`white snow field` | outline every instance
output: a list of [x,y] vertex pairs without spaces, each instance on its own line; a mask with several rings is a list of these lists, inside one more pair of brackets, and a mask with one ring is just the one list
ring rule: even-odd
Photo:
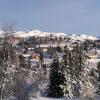
[[43,97],[33,98],[35,97],[30,97],[29,100],[95,100],[100,100],[100,96],[98,96],[93,99],[86,98],[84,99],[80,99],[76,98],[76,99],[75,98],[71,99],[61,98],[53,98]]
[[[36,98],[34,97],[29,97],[29,100],[100,100],[100,97],[96,97],[95,99],[70,99],[62,98],[64,99],[58,98],[53,98],[41,97]],[[6,100],[16,100],[16,98],[15,97],[11,97]]]

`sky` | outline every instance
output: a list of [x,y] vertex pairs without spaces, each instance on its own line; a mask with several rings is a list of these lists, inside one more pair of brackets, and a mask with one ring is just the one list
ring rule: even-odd
[[100,0],[0,0],[0,24],[1,28],[2,26],[5,22],[10,22],[8,21],[15,23],[16,29],[17,30],[23,31],[27,31],[34,30],[34,29],[48,32],[63,32],[69,34],[73,33],[78,34],[89,34],[93,35],[100,36]]

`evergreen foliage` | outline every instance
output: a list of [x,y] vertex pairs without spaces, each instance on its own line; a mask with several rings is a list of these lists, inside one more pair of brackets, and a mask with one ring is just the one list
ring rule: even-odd
[[65,81],[63,71],[60,64],[58,60],[58,57],[56,53],[55,53],[52,65],[51,64],[50,77],[50,81],[49,90],[48,97],[50,97],[59,98],[64,96],[63,89],[64,79]]
[[98,75],[97,80],[97,90],[96,92],[99,96],[100,94],[100,62],[98,62],[97,67],[97,71]]
[[88,89],[90,93],[93,88],[94,90],[94,88],[91,82],[91,77],[89,76],[89,72],[88,65],[87,67],[85,60],[86,62],[86,58],[84,54],[83,49],[81,44],[74,44],[73,47],[73,49],[70,49],[66,46],[65,45],[64,52],[64,53],[62,65],[63,66],[65,70],[64,69],[65,80],[66,78],[65,83],[64,90],[65,96],[70,98],[75,97],[80,97],[85,95],[85,91]]

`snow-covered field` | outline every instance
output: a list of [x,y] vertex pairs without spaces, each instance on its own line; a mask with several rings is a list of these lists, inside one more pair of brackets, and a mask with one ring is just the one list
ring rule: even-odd
[[28,99],[31,100],[100,100],[100,96],[96,97],[95,99],[91,99],[87,98],[88,99],[84,98],[86,99],[68,99],[64,98],[62,99],[58,98],[60,99],[56,98],[50,98],[44,97],[34,98],[32,97]]
[[31,98],[28,100],[100,100],[100,97],[93,99],[87,99],[89,98],[85,99],[64,99],[52,98],[45,98],[42,97],[38,98]]

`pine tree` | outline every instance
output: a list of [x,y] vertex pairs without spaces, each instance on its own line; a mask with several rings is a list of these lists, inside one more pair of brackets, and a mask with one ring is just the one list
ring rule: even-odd
[[41,48],[39,54],[40,52],[40,58],[41,68],[44,62],[44,58],[43,51]]
[[63,89],[64,79],[65,81],[63,71],[60,64],[58,60],[58,57],[56,53],[55,53],[52,65],[51,66],[50,75],[49,79],[50,77],[50,81],[49,90],[48,97],[50,97],[59,98],[64,96]]
[[90,93],[94,88],[91,82],[91,79],[89,75],[89,69],[87,65],[86,64],[86,59],[83,51],[82,46],[81,44],[76,44],[75,46],[75,43],[72,50],[67,49],[69,48],[67,47],[65,47],[64,50],[64,57],[62,62],[62,66],[64,66],[65,70],[64,72],[66,81],[65,82],[65,86],[64,90],[65,96],[70,98],[74,97],[78,97],[85,96],[88,94],[85,94],[87,89],[88,89]]
[[66,45],[64,48],[64,53],[63,57],[62,66],[64,69],[65,82],[64,91],[64,96],[71,97],[72,95],[72,91],[73,93],[72,88],[72,83],[73,79],[72,81],[73,74],[72,76],[73,68],[73,66],[72,68],[73,64],[72,61],[73,63],[72,58],[72,54],[68,47]]
[[100,62],[98,62],[97,67],[97,72],[98,74],[97,77],[98,75],[97,80],[97,92],[96,90],[97,94],[99,94],[100,96]]

